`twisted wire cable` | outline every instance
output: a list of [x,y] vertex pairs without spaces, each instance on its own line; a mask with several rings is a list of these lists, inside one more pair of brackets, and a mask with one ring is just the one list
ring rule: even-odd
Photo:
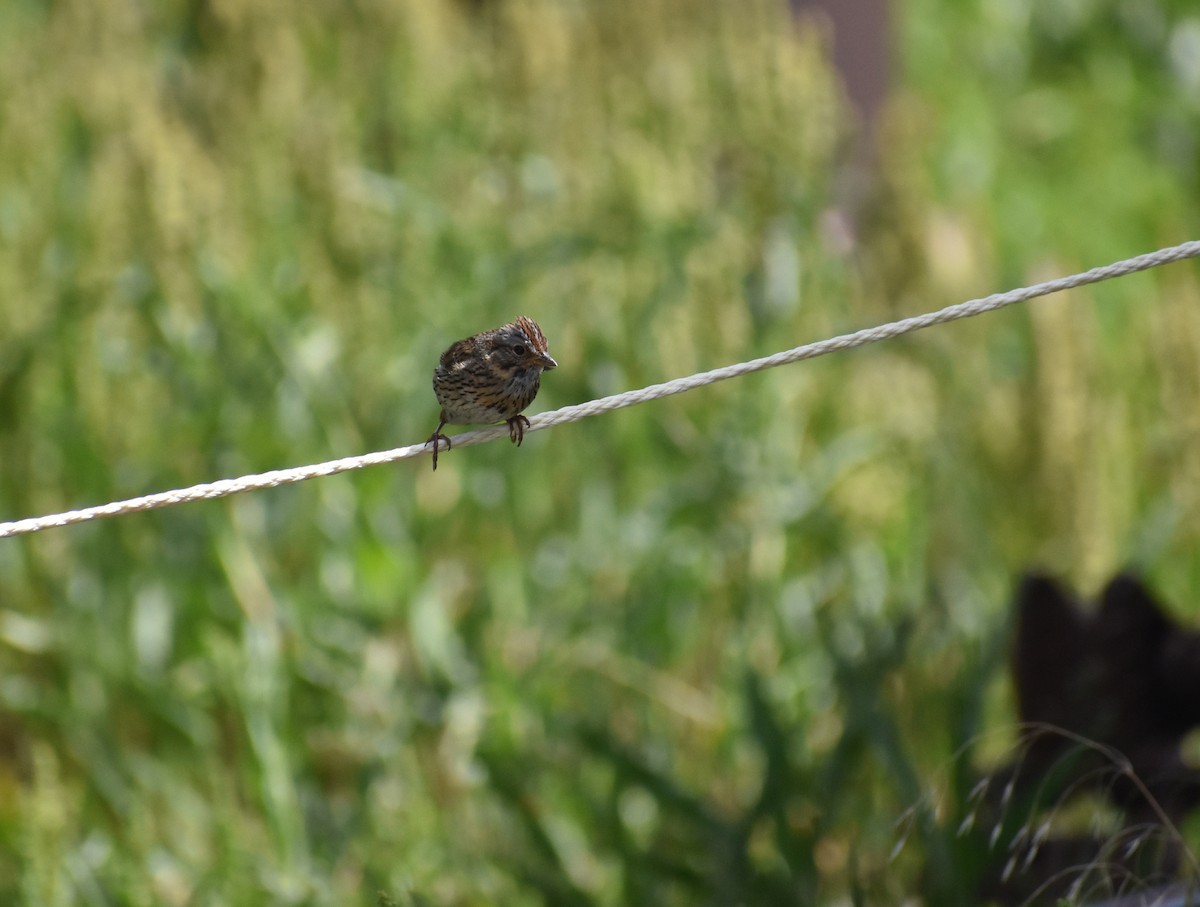
[[[952,305],[942,309],[796,347],[766,357],[750,360],[531,416],[526,432],[538,431],[688,391],[731,378],[885,340],[935,325],[973,316],[1057,292],[1200,256],[1200,241],[1190,241],[1080,273]],[[428,442],[324,462],[215,481],[61,513],[0,523],[0,539],[97,519],[203,500],[214,499],[398,461],[433,452]],[[453,439],[454,449],[487,442],[508,434],[508,426],[500,425],[455,435]]]

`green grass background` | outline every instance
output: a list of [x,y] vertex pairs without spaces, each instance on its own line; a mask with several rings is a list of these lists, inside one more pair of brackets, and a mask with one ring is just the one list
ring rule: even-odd
[[[1200,271],[1190,262],[534,435],[519,450],[500,442],[373,470],[0,542],[0,902],[27,905],[371,904],[507,905],[968,903],[985,846],[956,832],[978,764],[1014,738],[1003,664],[1013,577],[1041,564],[1090,593],[1117,568],[1136,562],[1184,620],[1200,609]],[[8,0],[0,6],[0,518],[11,519],[421,441],[437,422],[430,370],[450,341],[525,313],[542,323],[558,362],[532,410],[553,409],[1200,237],[1200,21],[1186,1],[896,3],[894,90],[877,130],[878,172],[849,255],[830,229],[855,131],[817,27],[795,27],[778,1],[564,0],[261,3],[250,0]]]

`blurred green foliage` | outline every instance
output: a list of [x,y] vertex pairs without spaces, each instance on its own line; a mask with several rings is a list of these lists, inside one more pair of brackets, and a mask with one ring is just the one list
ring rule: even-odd
[[[1200,283],[1187,263],[855,352],[772,371],[530,437],[447,453],[435,475],[424,461],[0,542],[0,902],[26,904],[654,904],[965,903],[986,854],[956,829],[977,764],[1013,737],[1002,669],[1008,588],[1017,572],[1037,562],[1089,589],[1132,560],[1186,617],[1200,587]],[[1200,23],[1184,0],[896,4],[898,69],[888,110],[876,129],[876,176],[848,248],[835,229],[855,130],[814,21],[794,22],[781,2],[526,0],[270,4],[241,0],[7,0],[0,24],[0,518],[14,518],[421,441],[437,422],[429,374],[451,341],[525,313],[540,320],[561,367],[546,378],[534,411],[590,399],[1195,238],[1200,187]]]

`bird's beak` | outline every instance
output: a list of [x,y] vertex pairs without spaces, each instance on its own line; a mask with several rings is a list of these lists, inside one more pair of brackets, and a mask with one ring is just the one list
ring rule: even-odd
[[547,353],[541,353],[539,356],[538,365],[545,370],[550,370],[557,367],[557,362]]

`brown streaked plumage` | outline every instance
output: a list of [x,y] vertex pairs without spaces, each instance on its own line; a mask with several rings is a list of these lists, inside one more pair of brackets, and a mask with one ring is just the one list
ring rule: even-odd
[[456,342],[441,357],[433,376],[433,387],[441,409],[439,425],[427,442],[433,444],[433,470],[437,469],[437,459],[441,441],[446,441],[448,451],[452,446],[450,438],[440,432],[448,424],[492,423],[503,420],[508,423],[511,441],[520,446],[528,419],[520,413],[532,403],[539,390],[542,371],[555,368],[558,364],[549,354],[546,339],[539,325],[531,319],[522,316],[510,323]]

